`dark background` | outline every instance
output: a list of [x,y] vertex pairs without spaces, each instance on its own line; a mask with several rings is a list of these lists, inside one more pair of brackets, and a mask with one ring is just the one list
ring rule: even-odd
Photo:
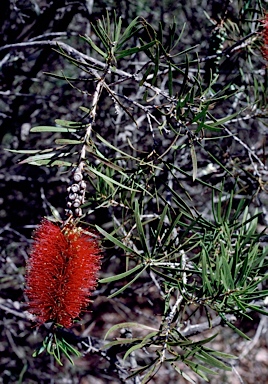
[[[95,383],[122,383],[115,368],[99,355],[90,353],[77,361],[75,367],[66,362],[61,368],[46,355],[33,359],[32,353],[40,338],[25,314],[26,306],[23,292],[25,263],[31,242],[32,231],[43,216],[50,215],[53,208],[62,216],[64,212],[67,186],[70,182],[70,173],[61,171],[56,167],[48,168],[19,163],[23,156],[7,150],[47,148],[51,144],[53,135],[29,133],[31,127],[41,124],[53,125],[56,118],[75,120],[80,105],[84,105],[86,96],[69,86],[66,82],[50,77],[43,72],[59,73],[64,67],[67,74],[72,75],[75,69],[67,64],[57,53],[48,48],[0,49],[0,139],[1,147],[0,170],[0,240],[1,248],[0,271],[1,275],[0,320],[1,333],[0,354],[0,383]],[[213,43],[211,39],[213,27],[206,14],[217,23],[225,17],[235,23],[240,16],[238,9],[242,2],[193,0],[189,1],[72,1],[62,0],[54,1],[0,0],[0,45],[5,45],[31,41],[57,38],[82,51],[86,49],[78,35],[90,32],[89,22],[93,22],[104,15],[107,10],[116,9],[118,15],[122,15],[124,27],[139,14],[154,25],[161,21],[164,28],[175,19],[180,30],[185,23],[185,30],[180,44],[187,47],[196,45],[200,56],[213,55]],[[89,334],[101,340],[111,325],[131,319],[153,325],[157,320],[157,313],[161,313],[162,304],[154,292],[150,293],[150,300],[155,299],[154,308],[148,304],[144,288],[146,281],[141,282],[134,292],[130,291],[123,300],[108,300],[103,290],[96,290],[90,313],[85,314],[82,325],[75,328],[75,332],[85,336]],[[241,356],[237,368],[245,383],[266,382],[268,378],[267,319],[257,316],[254,322],[245,322],[243,331],[253,338],[253,343],[246,342],[228,330],[222,330],[218,347],[223,350]],[[247,144],[263,151],[266,146],[267,127],[253,120],[238,127],[239,135]],[[97,120],[99,127],[111,137],[107,120],[111,104],[108,98],[103,98]],[[151,383],[170,383],[185,382],[165,365]],[[247,156],[238,143],[226,140],[221,143],[240,163],[247,162]],[[218,378],[211,378],[211,382],[240,383],[236,373],[227,373]],[[231,76],[239,69],[239,59],[234,57],[221,69]],[[103,264],[103,273],[110,269],[112,274],[120,271],[119,261],[111,269],[108,249]],[[108,226],[106,213],[95,215],[93,211],[87,220]],[[198,193],[196,205],[205,207],[206,198]],[[261,195],[264,211],[267,206],[267,196],[264,190]],[[260,224],[260,231],[267,224],[265,212]],[[251,180],[252,191],[258,189],[258,182]],[[264,70],[264,64],[259,51],[260,70]],[[150,146],[145,140],[143,146]],[[202,167],[202,153],[199,158]],[[87,92],[91,92],[89,83]]]

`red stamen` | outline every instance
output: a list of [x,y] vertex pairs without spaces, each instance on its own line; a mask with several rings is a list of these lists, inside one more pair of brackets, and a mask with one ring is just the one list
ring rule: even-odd
[[34,234],[34,242],[26,269],[26,280],[27,286],[26,293],[29,299],[29,312],[37,316],[38,321],[42,323],[49,321],[53,321],[67,328],[71,326],[74,318],[78,317],[81,310],[85,308],[89,301],[89,294],[95,289],[97,276],[100,266],[101,253],[97,241],[81,228],[72,223],[67,225],[61,230],[58,226],[47,220],[43,221]]

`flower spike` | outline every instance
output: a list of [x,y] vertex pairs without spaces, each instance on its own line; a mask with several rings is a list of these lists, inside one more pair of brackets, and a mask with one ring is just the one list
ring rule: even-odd
[[57,225],[46,219],[41,222],[34,235],[34,241],[26,269],[26,284],[27,282],[26,294],[29,299],[29,312],[37,316],[37,320],[41,323],[51,321],[64,327],[69,328],[89,302],[89,294],[95,289],[97,282],[97,276],[100,266],[101,252],[97,241],[87,232],[80,227],[76,226],[73,221],[67,224],[62,229]]

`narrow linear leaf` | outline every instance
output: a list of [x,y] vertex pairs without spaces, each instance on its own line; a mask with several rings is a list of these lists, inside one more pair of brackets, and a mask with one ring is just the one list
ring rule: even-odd
[[157,40],[155,40],[147,44],[145,44],[139,47],[130,48],[122,51],[117,52],[116,55],[116,59],[120,59],[142,51],[146,51],[147,49],[151,47],[157,43]]
[[140,17],[138,16],[131,22],[125,30],[123,34],[123,36],[122,34],[118,43],[118,48],[119,48],[128,40],[132,37],[132,34],[136,32],[136,28],[133,32],[133,28],[137,26],[138,25],[138,21]]
[[56,119],[55,122],[58,126],[59,125],[63,127],[69,128],[84,128],[88,125],[80,122],[65,120],[60,119]]
[[113,188],[113,184],[114,184],[124,189],[131,190],[129,191],[139,192],[139,191],[133,188],[127,186],[117,181],[102,173],[98,171],[94,168],[89,165],[88,166],[89,170],[94,174],[95,174],[100,177],[104,179],[107,183],[107,184]]
[[106,53],[96,45],[90,37],[85,36],[81,36],[81,38],[85,41],[97,52],[103,57],[105,58],[107,57],[107,53]]
[[196,381],[195,381],[188,375],[182,370],[173,363],[170,365],[172,365],[176,372],[177,372],[185,379],[190,383],[192,384],[196,384]]
[[237,356],[222,352],[213,350],[206,348],[206,350],[208,350],[211,354],[219,357],[225,359],[237,359],[240,357],[237,357]]
[[63,166],[70,167],[74,165],[74,164],[70,162],[59,160],[39,160],[35,161],[24,161],[24,162],[32,165],[41,166],[45,166],[43,165],[50,166],[60,166],[65,167]]
[[62,139],[56,139],[55,142],[56,144],[63,145],[74,145],[80,144],[84,143],[80,140],[63,139]]
[[[215,375],[218,373],[208,368],[203,365],[194,363],[189,360],[187,360],[187,365],[194,371],[201,376],[200,373],[200,371],[202,371],[208,374]],[[203,377],[207,382],[208,380],[208,379],[204,377]],[[194,370],[197,369],[197,371]]]
[[128,349],[123,357],[123,360],[127,360],[125,359],[133,352],[139,349],[142,349],[146,343],[142,342],[140,343],[139,343],[135,345]]
[[139,270],[143,268],[143,266],[142,264],[138,264],[133,268],[123,273],[113,276],[112,276],[99,280],[99,284],[100,282],[102,284],[111,282],[116,281],[123,279],[128,276],[132,274],[133,274]]
[[157,169],[162,170],[162,168],[153,164],[150,162],[145,162],[145,161],[138,158],[130,155],[123,151],[118,148],[117,148],[110,143],[97,133],[95,132],[97,138],[106,145],[110,148],[126,157],[127,159],[131,159],[141,163],[143,165],[148,165],[153,168]]
[[152,257],[154,255],[156,247],[157,247],[159,237],[162,230],[164,221],[166,217],[169,206],[167,203],[164,207],[164,208],[160,217],[160,218],[156,231],[154,235],[154,242],[151,253]]
[[126,252],[130,254],[136,254],[138,257],[138,255],[133,249],[128,247],[124,244],[118,239],[113,236],[100,227],[96,225],[96,229],[108,240],[112,242],[116,245],[123,249]]
[[226,324],[238,334],[243,337],[243,338],[247,340],[251,340],[250,337],[249,337],[236,327],[231,323],[225,319],[223,318]]
[[193,181],[195,181],[197,176],[197,160],[195,148],[193,144],[190,147],[190,152],[192,160],[193,172]]
[[146,265],[132,280],[118,290],[112,294],[108,296],[108,298],[112,298],[120,294],[127,288],[134,283],[147,268],[148,266]]
[[30,156],[26,159],[25,159],[20,162],[21,164],[25,163],[29,163],[29,162],[42,160],[46,159],[50,159],[54,157],[56,154],[56,152],[49,152],[51,153],[47,153],[39,154],[34,156]]
[[29,131],[34,132],[63,132],[61,133],[68,132],[75,132],[78,130],[74,128],[59,127],[51,126],[36,126],[38,127],[34,127]]
[[7,149],[3,149],[6,151],[14,153],[23,154],[33,154],[40,153],[40,150],[17,150]]
[[148,326],[147,325],[133,322],[126,322],[118,324],[117,324],[111,327],[107,332],[104,337],[104,340],[106,340],[109,334],[114,331],[123,328],[135,328],[158,332],[158,329]]
[[214,367],[215,367],[229,371],[233,370],[232,369],[231,367],[227,365],[223,362],[219,360],[203,350],[200,350],[195,356],[204,361],[208,364]]
[[200,364],[198,364],[189,360],[190,359],[185,359],[183,362],[190,368],[191,368],[193,372],[194,372],[198,375],[203,379],[208,382],[208,378],[206,376],[199,368]]
[[139,237],[142,247],[143,250],[146,258],[147,255],[147,258],[150,254],[147,244],[145,234],[144,232],[142,223],[140,218],[140,214],[138,200],[135,200],[135,219],[139,236]]
[[117,338],[116,340],[109,342],[100,348],[102,350],[110,348],[117,345],[121,345],[130,344],[136,342],[138,342],[142,339],[138,338],[132,338],[127,339]]

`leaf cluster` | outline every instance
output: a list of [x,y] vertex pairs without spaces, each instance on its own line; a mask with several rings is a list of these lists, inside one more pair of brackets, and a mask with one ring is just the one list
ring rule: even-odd
[[[83,171],[86,175],[90,193],[83,207],[87,214],[98,216],[98,212],[105,212],[111,223],[95,226],[103,238],[103,244],[116,258],[119,251],[124,255],[121,271],[100,278],[100,285],[107,287],[110,300],[123,299],[128,291],[134,292],[140,282],[156,289],[163,308],[159,325],[153,328],[135,321],[114,325],[106,335],[125,327],[149,332],[132,338],[117,338],[109,343],[106,348],[119,345],[125,347],[124,360],[147,349],[150,357],[129,376],[140,375],[145,384],[163,364],[169,364],[188,381],[193,382],[181,367],[183,363],[203,379],[208,380],[208,376],[219,369],[231,370],[225,360],[233,357],[210,347],[216,335],[203,336],[198,327],[203,312],[209,329],[214,328],[213,321],[219,317],[223,323],[243,337],[248,338],[230,319],[251,318],[252,311],[267,315],[264,300],[268,292],[264,287],[267,276],[267,247],[261,246],[258,228],[260,212],[252,213],[249,183],[255,188],[252,194],[258,194],[265,184],[261,170],[262,160],[228,128],[255,118],[267,116],[267,111],[259,112],[260,100],[265,98],[265,86],[261,86],[254,75],[253,88],[244,98],[243,90],[248,78],[242,68],[237,78],[227,76],[218,61],[217,72],[206,74],[207,68],[201,66],[208,58],[200,58],[196,46],[182,48],[183,27],[179,33],[174,22],[166,32],[161,23],[157,28],[142,18],[135,18],[124,30],[121,17],[108,14],[91,25],[95,35],[81,37],[90,49],[90,54],[79,52],[59,43],[56,51],[70,64],[87,75],[93,89],[92,95],[75,85],[80,82],[80,77],[53,74],[56,78],[67,81],[69,85],[87,95],[87,104],[79,107],[77,122],[57,118],[54,126],[38,126],[31,129],[34,133],[54,133],[55,143],[50,149],[15,151],[29,156],[20,162],[41,166],[60,166],[63,172],[83,164]],[[223,153],[222,145],[225,139],[238,142],[247,155],[248,167]],[[68,358],[72,351],[68,345],[49,336],[39,353],[46,349],[60,363],[60,349]],[[238,42],[231,39],[220,55],[233,55]],[[105,99],[110,99],[112,112],[102,108]],[[185,334],[184,323],[189,323],[193,333]],[[254,49],[254,42],[246,39],[248,48]],[[245,59],[246,66],[254,65],[246,54]],[[199,199],[206,207],[206,212],[198,207]],[[228,20],[222,20],[220,25],[227,29]],[[245,27],[245,7],[242,6],[243,22]],[[242,27],[233,34],[241,37]],[[260,15],[260,9],[256,6],[255,14]]]

